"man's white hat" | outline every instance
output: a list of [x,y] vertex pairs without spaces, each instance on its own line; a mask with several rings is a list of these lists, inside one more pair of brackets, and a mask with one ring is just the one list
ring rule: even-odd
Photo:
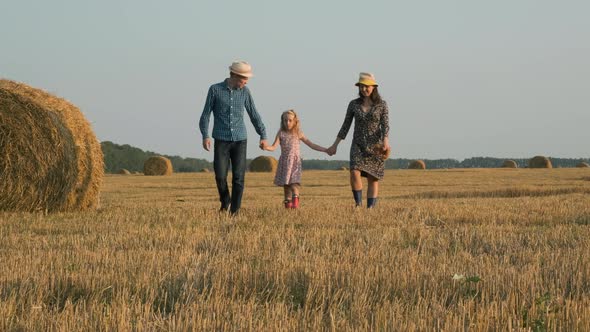
[[241,61],[237,61],[233,62],[229,69],[231,72],[241,76],[249,78],[253,76],[252,69],[251,65],[249,63],[239,60]]

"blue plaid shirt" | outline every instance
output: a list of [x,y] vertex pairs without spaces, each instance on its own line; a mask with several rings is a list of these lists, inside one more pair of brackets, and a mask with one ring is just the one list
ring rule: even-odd
[[228,85],[226,79],[225,81],[210,86],[207,96],[205,105],[200,119],[199,126],[203,139],[209,138],[208,131],[211,112],[213,114],[214,122],[212,135],[214,139],[226,141],[239,141],[247,139],[246,127],[244,121],[244,110],[246,110],[255,129],[262,139],[267,139],[265,127],[256,109],[251,93],[247,87],[240,89],[231,89]]

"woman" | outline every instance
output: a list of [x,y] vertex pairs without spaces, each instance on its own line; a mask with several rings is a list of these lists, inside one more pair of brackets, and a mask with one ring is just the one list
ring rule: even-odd
[[350,153],[350,182],[356,206],[362,206],[362,182],[361,177],[367,177],[368,182],[367,203],[367,208],[373,208],[377,202],[378,192],[378,181],[383,178],[385,160],[389,154],[390,148],[388,137],[389,127],[388,108],[386,102],[382,100],[378,92],[378,86],[373,75],[369,73],[360,73],[359,81],[355,84],[359,89],[359,98],[353,100],[349,103],[345,119],[334,143],[327,151],[331,155],[335,154],[339,143],[346,138],[353,119],[355,119],[354,133]]

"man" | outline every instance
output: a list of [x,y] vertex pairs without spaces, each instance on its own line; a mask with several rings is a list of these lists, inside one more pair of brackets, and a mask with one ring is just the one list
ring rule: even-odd
[[[229,210],[232,215],[237,214],[241,206],[246,166],[247,134],[243,117],[245,109],[253,125],[260,138],[260,148],[263,149],[267,144],[265,127],[257,111],[250,91],[246,86],[249,78],[253,76],[251,65],[244,61],[236,61],[229,67],[230,77],[219,83],[210,86],[203,111],[200,120],[199,125],[203,140],[202,145],[207,152],[211,150],[211,139],[208,133],[209,122],[211,113],[213,113],[214,122],[212,136],[214,140],[214,165],[215,177],[221,204],[220,212]],[[230,161],[232,166],[232,192],[230,197],[227,181],[228,170]]]

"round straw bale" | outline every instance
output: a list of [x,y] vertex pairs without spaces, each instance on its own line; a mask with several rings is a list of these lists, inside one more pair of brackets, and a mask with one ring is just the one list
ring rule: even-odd
[[552,164],[549,158],[542,156],[536,156],[529,160],[528,168],[552,168]]
[[408,166],[408,169],[426,169],[426,165],[424,161],[420,160],[415,160],[411,162],[410,162]]
[[207,168],[203,168],[199,171],[204,173],[208,173],[211,171]]
[[518,167],[517,163],[513,160],[505,160],[502,165],[502,168],[518,168]]
[[149,176],[160,175],[170,175],[173,173],[173,169],[171,161],[167,158],[162,156],[152,156],[147,159],[144,164],[144,174]]
[[581,168],[586,168],[590,167],[590,165],[588,163],[584,162],[581,162],[577,164],[576,167]]
[[27,85],[8,80],[0,79],[0,175],[0,211],[40,211],[51,212],[76,211],[96,208],[99,203],[99,192],[104,172],[104,163],[101,147],[88,122],[79,109],[68,101]]
[[260,156],[256,158],[250,163],[249,170],[252,172],[273,172],[276,170],[278,162],[275,158],[268,156]]
[[117,174],[124,175],[130,175],[131,173],[130,171],[124,168],[120,169],[117,173]]
[[338,169],[343,170],[349,170],[349,168],[345,166],[342,166]]

